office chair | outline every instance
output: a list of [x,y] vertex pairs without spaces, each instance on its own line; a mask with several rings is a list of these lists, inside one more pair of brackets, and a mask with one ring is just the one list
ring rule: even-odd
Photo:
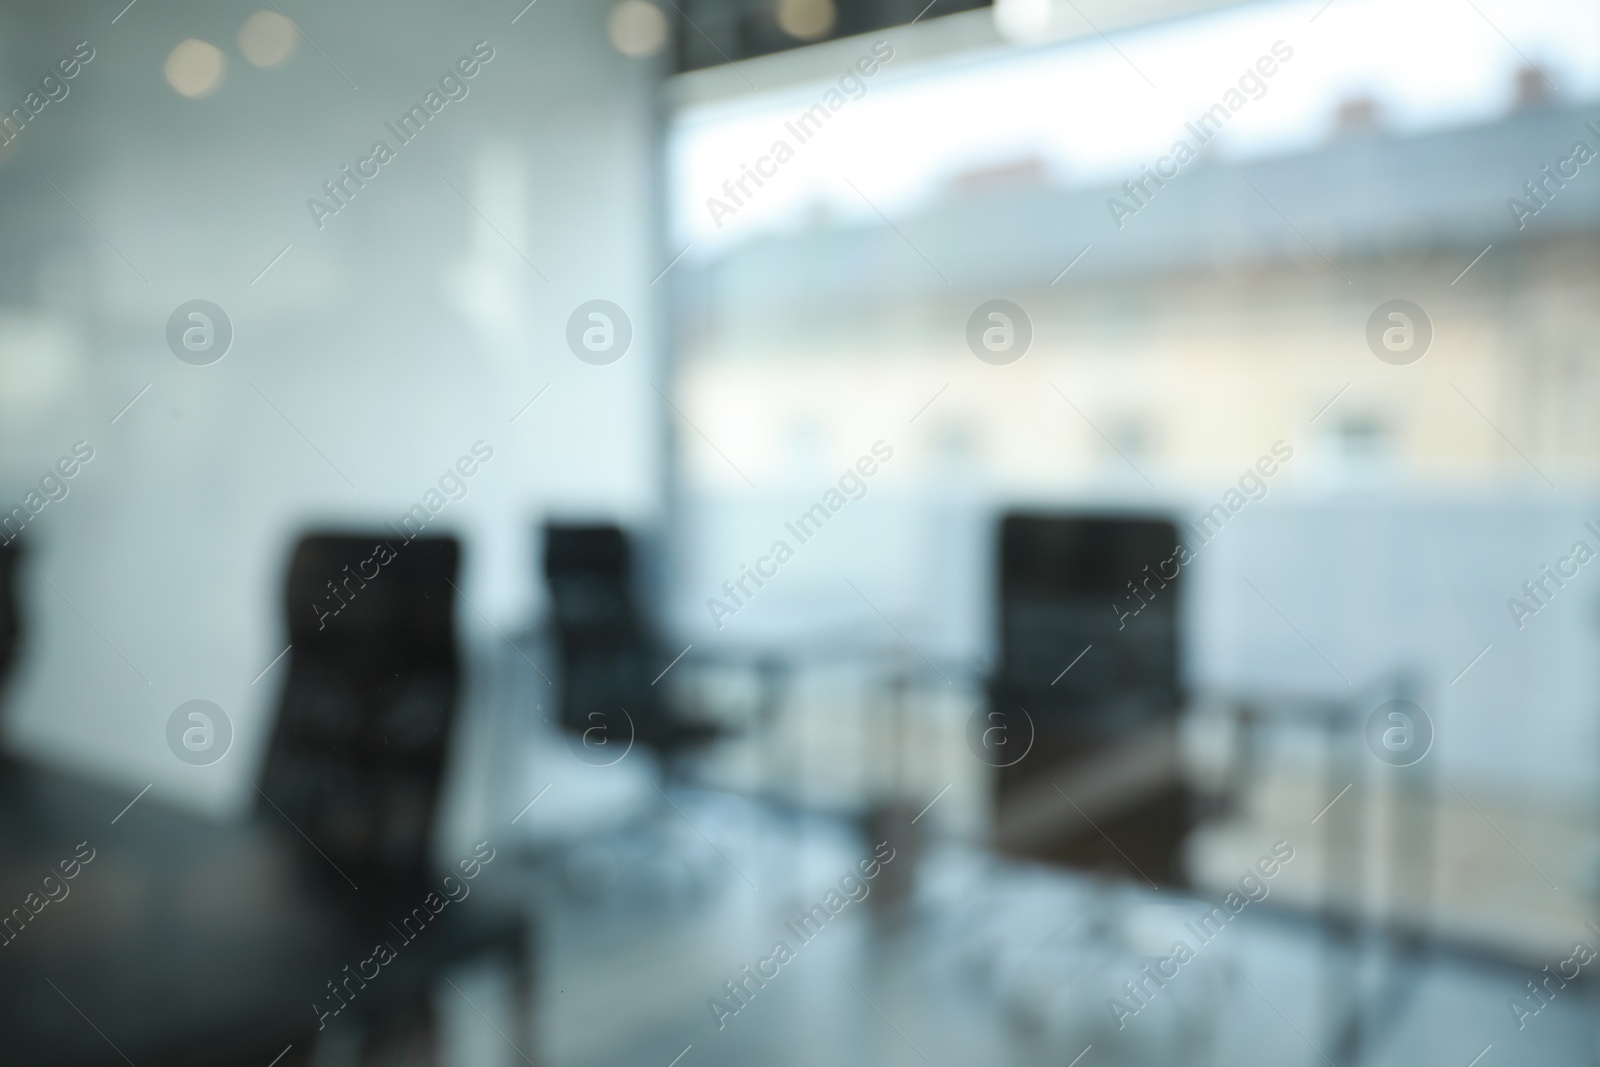
[[[357,959],[369,955],[375,941],[397,942],[397,927],[431,893],[444,894],[429,858],[447,746],[460,699],[461,675],[456,646],[453,582],[461,553],[455,538],[321,535],[303,537],[292,555],[284,601],[293,651],[262,781],[260,815],[270,822],[288,822],[316,847],[299,849],[305,873],[339,909]],[[507,958],[519,986],[519,1009],[528,1011],[531,979],[528,932],[520,912],[498,912],[470,894],[458,904],[446,904],[435,923],[398,949],[398,960],[350,1003],[376,1030],[425,1015],[430,988],[443,968],[470,956],[495,952]]]
[[634,589],[633,554],[626,533],[613,525],[570,525],[551,523],[544,530],[544,569],[549,585],[561,676],[559,720],[563,728],[583,737],[602,729],[612,739],[625,738],[630,727],[635,742],[658,750],[668,770],[688,753],[723,736],[716,725],[683,717],[670,705],[656,681],[673,656],[655,644],[638,609]]
[[[109,1030],[134,1061],[174,1064],[299,1064],[325,1035],[318,1005],[337,1006],[330,983],[350,981],[355,994],[326,1025],[353,1028],[367,1043],[364,1062],[386,1062],[392,1040],[430,1043],[430,994],[445,967],[495,954],[509,963],[524,1024],[518,1047],[530,1051],[532,972],[530,932],[522,913],[496,907],[492,865],[470,884],[466,896],[435,911],[426,898],[452,894],[430,863],[446,750],[462,689],[453,607],[459,548],[454,539],[317,536],[305,537],[293,551],[283,600],[292,646],[252,826],[220,827],[144,801],[131,806],[125,787],[81,782],[31,766],[0,776],[0,880],[15,885],[18,869],[31,881],[59,858],[60,842],[94,820],[121,820],[92,839],[99,855],[83,878],[126,879],[148,888],[150,904],[101,915],[93,938],[74,937],[75,923],[46,922],[9,943],[0,991],[15,1008],[5,1024],[7,1050],[65,1067],[105,1063],[108,1051],[93,1028],[78,1028],[77,1005]],[[395,953],[368,982],[352,978],[382,941]],[[0,553],[0,578],[14,573],[15,554]],[[15,633],[9,612],[0,608],[1,633]]]
[[1180,703],[1178,609],[1184,577],[1174,561],[1178,532],[1172,523],[1156,519],[1009,514],[1000,523],[997,599],[1000,656],[988,684],[989,754],[985,761],[997,767],[996,841],[1003,850],[1080,867],[1108,868],[1176,885],[1182,879],[1181,846],[1190,826],[1190,805],[1178,762],[1176,715]]

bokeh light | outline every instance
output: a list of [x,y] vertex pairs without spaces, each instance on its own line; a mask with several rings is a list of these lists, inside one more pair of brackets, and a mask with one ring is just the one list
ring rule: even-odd
[[643,0],[623,0],[612,9],[607,22],[607,33],[612,46],[623,55],[635,58],[644,58],[658,54],[665,46],[669,37],[669,27],[665,16],[661,9]]
[[790,35],[801,40],[813,40],[826,36],[833,28],[837,19],[837,11],[833,0],[780,0],[777,10],[777,20],[781,28]]
[[298,30],[292,22],[276,11],[260,10],[251,15],[240,28],[237,39],[238,46],[247,61],[258,68],[271,68],[279,66],[288,61],[297,49],[299,37]]
[[203,98],[214,92],[221,84],[226,60],[220,49],[210,43],[194,38],[182,40],[169,54],[163,68],[164,75],[169,85],[180,94],[191,99]]

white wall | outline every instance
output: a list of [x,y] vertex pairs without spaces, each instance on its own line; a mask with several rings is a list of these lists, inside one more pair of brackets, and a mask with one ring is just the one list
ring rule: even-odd
[[[1600,539],[1583,529],[1586,521],[1600,522],[1600,508],[1588,494],[1509,489],[1501,496],[1455,497],[1373,493],[1331,498],[1269,500],[1242,511],[1204,552],[1190,589],[1192,673],[1198,684],[1337,695],[1378,682],[1399,668],[1416,671],[1422,690],[1414,698],[1434,720],[1438,777],[1487,784],[1512,792],[1592,804],[1600,778],[1600,678],[1595,669],[1600,611],[1600,566],[1586,565],[1519,629],[1505,603],[1581,539],[1600,551]],[[1274,607],[1305,635],[1296,635]]]
[[[286,643],[279,599],[292,540],[310,524],[368,528],[402,514],[479,438],[495,455],[432,525],[466,538],[465,595],[505,630],[524,620],[542,594],[534,567],[534,525],[552,509],[650,518],[660,511],[659,347],[650,281],[664,263],[653,235],[656,62],[624,59],[605,40],[605,0],[536,4],[512,26],[519,5],[351,4],[290,10],[310,39],[284,68],[260,71],[243,62],[234,37],[251,8],[138,4],[111,26],[111,13],[26,7],[6,13],[16,32],[0,69],[7,101],[76,41],[89,38],[98,55],[0,161],[0,230],[8,234],[0,312],[0,411],[27,411],[0,424],[0,499],[7,507],[77,438],[90,440],[97,456],[29,528],[28,653],[5,706],[8,743],[25,754],[61,765],[216,813],[239,810],[251,795],[284,665],[251,684]],[[354,164],[401,114],[480,39],[495,49],[463,100],[451,103],[320,231],[304,203],[344,163]],[[168,753],[163,732],[171,710],[194,697],[222,705],[238,731],[232,752],[214,767],[190,768]],[[189,298],[212,299],[232,316],[237,338],[221,363],[197,368],[176,360],[163,340],[167,315]],[[568,313],[589,298],[613,299],[632,316],[635,341],[622,361],[601,368],[577,361],[563,340]],[[180,98],[161,78],[167,51],[189,35],[217,44],[229,61],[222,88],[203,101]],[[487,630],[471,607],[460,608],[467,629]],[[512,425],[512,416],[548,382],[548,391]],[[113,425],[110,420],[148,383],[149,391]],[[285,244],[290,251],[252,284]]]

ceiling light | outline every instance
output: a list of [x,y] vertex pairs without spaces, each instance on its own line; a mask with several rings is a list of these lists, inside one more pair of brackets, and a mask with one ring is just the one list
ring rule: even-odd
[[777,10],[777,22],[786,34],[802,40],[814,40],[826,36],[835,27],[837,12],[833,0],[780,0]]
[[299,32],[292,22],[276,11],[260,10],[251,15],[240,28],[237,38],[238,45],[246,60],[258,68],[271,68],[281,65],[291,57],[297,48]]
[[668,22],[661,9],[645,0],[623,0],[612,9],[607,21],[607,35],[614,48],[623,55],[635,58],[645,58],[659,53],[666,44],[669,36]]
[[193,99],[205,97],[214,91],[221,83],[225,59],[221,50],[207,42],[191,38],[180,42],[170,53],[164,64],[164,75],[169,85],[181,95]]

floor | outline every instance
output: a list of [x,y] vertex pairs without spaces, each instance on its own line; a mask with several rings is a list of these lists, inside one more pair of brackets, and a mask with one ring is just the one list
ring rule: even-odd
[[[543,919],[540,1048],[528,1058],[542,1066],[793,1064],[953,1065],[975,1063],[1101,1067],[1112,1065],[1332,1064],[1393,1065],[1527,1062],[1600,1063],[1592,990],[1570,984],[1520,1030],[1507,1002],[1533,973],[1468,957],[1432,954],[1402,960],[1371,943],[1359,962],[1306,919],[1254,903],[1203,942],[1192,926],[1212,905],[1190,898],[994,860],[978,850],[952,845],[899,847],[859,901],[826,895],[874,849],[852,826],[840,821],[780,814],[725,795],[679,793],[645,827],[544,862],[525,875]],[[1326,1005],[1342,1001],[1357,984],[1365,991],[1364,1039],[1353,1049],[1341,1045]],[[769,977],[740,1003],[725,988],[770,955],[780,939],[795,951],[787,962],[760,965]],[[840,908],[807,942],[796,936],[794,921],[815,904]],[[1193,958],[1163,966],[1177,974],[1158,987],[1142,970],[1171,954],[1182,939]],[[910,896],[893,900],[889,870],[909,860],[917,869]],[[1150,991],[1143,1005],[1125,991],[1130,980]],[[1115,996],[1127,1010],[1119,1017],[1107,1004]]]

